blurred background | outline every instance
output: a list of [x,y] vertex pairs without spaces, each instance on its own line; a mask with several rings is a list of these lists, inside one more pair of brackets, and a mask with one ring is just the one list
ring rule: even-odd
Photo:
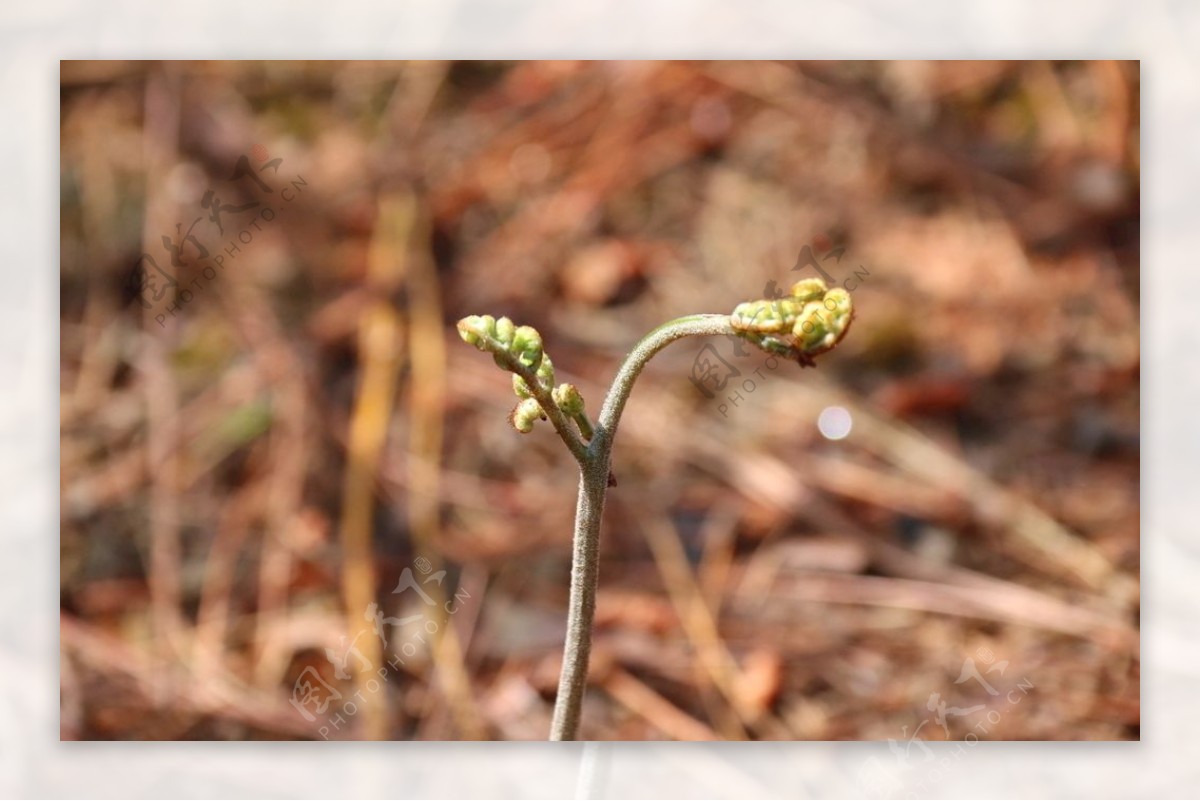
[[546,424],[520,436],[504,420],[514,401],[508,376],[455,336],[453,322],[468,313],[505,315],[541,330],[560,378],[578,385],[594,414],[622,356],[650,328],[685,313],[723,312],[817,274],[851,291],[858,316],[843,344],[806,371],[730,340],[683,340],[657,356],[638,383],[621,423],[605,517],[592,670],[581,735],[589,739],[888,739],[897,761],[924,759],[921,740],[1023,739],[1118,740],[1139,738],[1139,70],[1136,62],[519,62],[103,62],[61,63],[61,737],[68,739],[544,739],[561,660],[576,482],[574,461]]

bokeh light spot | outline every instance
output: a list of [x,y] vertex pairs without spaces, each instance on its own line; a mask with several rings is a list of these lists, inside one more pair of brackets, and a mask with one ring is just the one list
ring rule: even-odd
[[840,440],[848,436],[852,428],[852,417],[849,411],[843,407],[837,406],[831,406],[823,409],[820,414],[817,421],[818,429],[825,438],[832,440]]

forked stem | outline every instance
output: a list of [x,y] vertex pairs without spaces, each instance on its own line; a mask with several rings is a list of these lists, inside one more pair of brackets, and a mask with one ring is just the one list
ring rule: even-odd
[[740,303],[731,315],[704,314],[682,317],[663,324],[644,337],[625,358],[606,397],[593,431],[577,388],[570,384],[555,384],[553,365],[544,353],[540,333],[528,326],[516,326],[509,318],[471,315],[457,322],[458,332],[465,342],[493,355],[497,365],[515,374],[514,391],[520,399],[509,420],[522,434],[531,431],[537,418],[548,419],[580,464],[580,480],[575,522],[567,629],[560,678],[550,736],[552,740],[571,740],[577,737],[586,685],[597,590],[600,526],[610,475],[611,451],[619,421],[637,378],[650,359],[671,342],[688,336],[737,335],[776,355],[793,357],[802,365],[813,365],[812,357],[833,348],[846,333],[854,313],[848,292],[841,288],[828,289],[821,279],[804,279],[794,284],[787,296]]

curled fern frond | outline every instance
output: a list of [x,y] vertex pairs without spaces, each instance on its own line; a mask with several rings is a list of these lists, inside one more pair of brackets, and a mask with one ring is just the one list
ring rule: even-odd
[[853,307],[849,293],[841,288],[829,289],[820,278],[809,278],[796,282],[786,297],[752,301],[739,304],[730,316],[730,323],[736,334],[772,354],[796,359],[801,365],[810,366],[814,364],[813,357],[832,349],[844,336],[853,318]]

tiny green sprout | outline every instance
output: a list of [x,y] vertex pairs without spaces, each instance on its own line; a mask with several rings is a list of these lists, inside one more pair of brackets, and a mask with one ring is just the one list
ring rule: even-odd
[[512,340],[512,350],[523,365],[536,370],[540,365],[543,355],[541,335],[535,329],[529,326],[521,326],[515,330]]
[[489,315],[481,316],[473,315],[459,320],[457,327],[462,339],[469,344],[477,347],[482,350],[487,350],[486,346],[482,347],[480,343],[490,337],[495,337],[495,319]]
[[553,390],[552,395],[555,402],[563,412],[571,416],[582,413],[584,409],[584,402],[582,397],[575,386],[571,384],[561,384]]
[[512,389],[518,400],[509,420],[520,433],[530,433],[539,419],[548,420],[579,463],[580,483],[575,524],[567,629],[560,680],[551,729],[551,740],[573,739],[577,736],[586,684],[598,580],[600,525],[607,488],[611,485],[611,453],[618,423],[635,381],[650,359],[671,342],[689,336],[739,335],[771,354],[794,359],[803,366],[815,366],[814,357],[837,346],[848,330],[854,313],[849,294],[841,288],[830,289],[819,279],[804,279],[794,284],[787,296],[738,304],[731,315],[701,314],[677,318],[655,329],[638,342],[624,360],[606,396],[594,426],[588,417],[582,393],[572,383],[557,384],[553,365],[537,329],[486,315],[465,317],[456,324],[463,341],[491,355],[498,366],[512,373]]
[[582,396],[574,385],[565,383],[554,388],[552,392],[552,398],[561,411],[573,420],[579,428],[584,439],[590,441],[594,435],[594,431],[584,409],[585,404]]
[[739,304],[731,316],[731,321],[735,328],[762,333],[775,333],[789,331],[798,315],[802,312],[805,303],[795,298],[786,297],[776,300],[762,300]]
[[536,380],[542,388],[548,389],[554,385],[555,381],[555,374],[552,362],[548,355],[543,354],[543,359],[536,372]]
[[519,402],[510,413],[510,422],[518,432],[527,433],[531,432],[536,420],[546,418],[536,399],[528,398]]
[[817,299],[823,296],[827,292],[827,287],[823,280],[819,278],[805,278],[795,283],[791,288],[789,294],[793,297],[801,301],[807,301]]
[[506,317],[501,317],[496,320],[494,328],[494,335],[499,342],[506,345],[512,344],[515,331],[515,325],[512,320]]
[[[552,362],[549,356],[543,353],[541,362],[537,368],[535,376],[537,382],[545,391],[550,391],[555,382],[555,374]],[[514,373],[512,381],[513,389],[518,398],[526,398],[533,397],[532,393],[524,378],[519,373]]]

